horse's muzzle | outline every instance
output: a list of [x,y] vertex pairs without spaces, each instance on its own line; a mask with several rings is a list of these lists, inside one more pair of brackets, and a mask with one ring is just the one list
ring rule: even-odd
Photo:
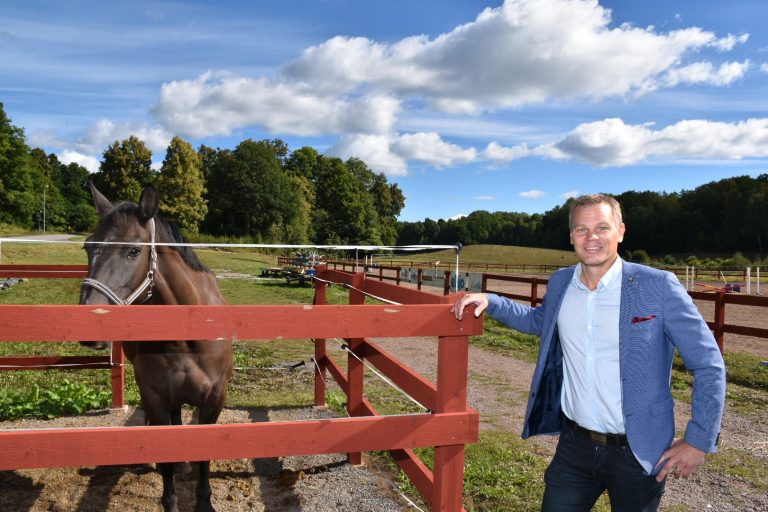
[[80,345],[87,348],[95,350],[102,350],[107,349],[111,347],[111,342],[101,341],[86,341],[84,342],[80,342]]

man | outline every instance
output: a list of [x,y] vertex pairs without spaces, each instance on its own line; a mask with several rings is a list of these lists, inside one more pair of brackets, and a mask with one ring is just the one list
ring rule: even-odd
[[[473,304],[475,317],[487,309],[493,317],[516,330],[541,336],[540,352],[531,385],[522,438],[540,434],[560,434],[556,453],[544,476],[546,486],[541,511],[552,512],[589,511],[604,490],[608,491],[613,511],[657,511],[668,474],[688,478],[707,454],[716,450],[725,395],[725,372],[723,360],[713,336],[686,291],[673,274],[619,259],[618,246],[625,234],[620,206],[614,198],[602,194],[579,197],[572,202],[569,217],[570,239],[580,264],[557,271],[551,276],[542,305],[534,309],[496,295],[475,293],[463,296],[451,309],[460,321],[466,307]],[[694,377],[691,416],[683,438],[675,440],[674,405],[670,390],[671,368],[675,347]]]

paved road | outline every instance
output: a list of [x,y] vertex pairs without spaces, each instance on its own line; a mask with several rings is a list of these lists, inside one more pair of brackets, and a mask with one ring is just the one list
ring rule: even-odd
[[33,235],[11,236],[0,236],[0,239],[18,239],[31,240],[54,241],[59,241],[72,239],[76,235],[66,234],[42,234],[38,235]]

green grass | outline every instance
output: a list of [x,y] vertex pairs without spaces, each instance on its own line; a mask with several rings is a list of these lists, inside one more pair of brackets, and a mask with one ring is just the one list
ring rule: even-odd
[[482,336],[474,336],[470,338],[471,344],[499,353],[503,355],[513,357],[530,362],[535,362],[537,358],[539,347],[539,337],[518,332],[493,319],[488,315],[484,315],[484,330]]
[[763,457],[758,457],[746,450],[741,448],[722,448],[718,453],[708,456],[702,467],[709,471],[717,473],[733,475],[749,483],[758,489],[764,491],[768,491],[768,461]]

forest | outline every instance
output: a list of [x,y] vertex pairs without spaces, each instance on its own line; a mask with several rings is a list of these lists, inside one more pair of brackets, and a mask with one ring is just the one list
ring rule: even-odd
[[[385,175],[369,168],[363,160],[325,156],[308,146],[291,151],[283,140],[244,140],[233,149],[195,147],[177,136],[171,140],[159,170],[152,168],[152,152],[135,135],[113,143],[104,151],[98,172],[92,173],[76,163],[64,164],[54,155],[28,145],[22,128],[13,125],[0,102],[0,222],[32,230],[41,229],[44,222],[48,230],[86,232],[95,224],[96,214],[86,182],[91,181],[111,200],[137,200],[144,185],[153,184],[163,196],[162,214],[177,223],[188,238],[213,237],[259,243],[337,245],[493,244],[568,249],[568,201],[542,214],[477,211],[458,219],[405,222],[396,220],[405,205],[405,196],[397,184],[389,183]],[[638,250],[652,255],[744,252],[762,259],[768,246],[768,172],[755,177],[738,175],[679,192],[629,191],[615,195],[622,206],[627,233],[621,248],[629,255]]]
[[[768,248],[768,174],[762,174],[754,178],[747,176],[732,177],[704,184],[692,190],[670,193],[661,193],[650,191],[628,191],[614,196],[622,206],[623,220],[627,228],[622,247],[626,254],[639,251],[658,257],[669,254],[745,253],[754,255],[757,260],[763,258]],[[556,249],[569,249],[568,222],[569,201],[542,214],[476,211],[456,220],[428,219],[418,222],[398,222],[399,244],[435,243],[493,244],[536,247]]]
[[232,149],[211,148],[203,145],[196,149],[177,136],[171,140],[159,170],[152,169],[152,152],[135,135],[113,143],[104,151],[99,170],[94,173],[75,163],[63,164],[55,155],[27,145],[23,129],[12,124],[0,102],[0,222],[37,230],[44,226],[51,230],[85,232],[95,224],[96,216],[87,182],[91,180],[109,200],[137,201],[144,187],[152,183],[162,196],[161,213],[178,225],[187,238],[207,236],[258,243],[334,245],[338,244],[393,245],[397,242],[396,220],[405,203],[403,193],[396,184],[389,183],[383,173],[375,173],[360,159],[345,160],[322,155],[309,146],[291,152],[282,140],[245,140]]

